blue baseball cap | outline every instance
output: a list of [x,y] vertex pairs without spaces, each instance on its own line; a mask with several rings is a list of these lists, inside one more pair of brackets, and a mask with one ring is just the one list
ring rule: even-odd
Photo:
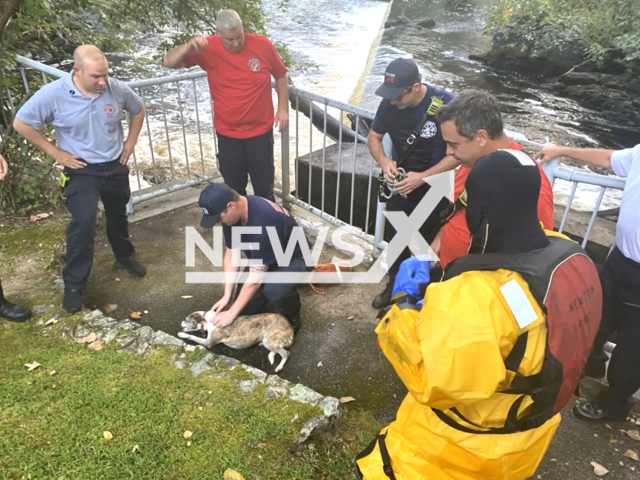
[[203,212],[203,216],[201,220],[201,227],[206,228],[212,228],[218,222],[221,213],[227,209],[228,203],[233,201],[234,197],[234,190],[224,183],[215,183],[207,186],[201,193],[199,199],[199,206]]
[[420,82],[421,79],[418,67],[412,59],[404,58],[398,58],[389,63],[386,69],[384,77],[384,83],[377,88],[375,94],[385,99],[393,100],[398,97],[415,84]]

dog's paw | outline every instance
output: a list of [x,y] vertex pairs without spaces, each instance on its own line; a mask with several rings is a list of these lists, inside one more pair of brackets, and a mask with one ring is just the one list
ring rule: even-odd
[[189,337],[189,335],[183,332],[178,332],[177,335],[180,339],[181,338],[185,339]]

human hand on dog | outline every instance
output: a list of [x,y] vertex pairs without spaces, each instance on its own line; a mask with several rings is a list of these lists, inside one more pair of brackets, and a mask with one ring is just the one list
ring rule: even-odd
[[210,320],[212,324],[219,328],[223,328],[228,326],[233,323],[237,316],[232,310],[226,310],[228,311],[219,312]]
[[213,311],[217,313],[221,312],[228,304],[230,300],[231,299],[225,296],[219,300],[212,306],[211,311]]

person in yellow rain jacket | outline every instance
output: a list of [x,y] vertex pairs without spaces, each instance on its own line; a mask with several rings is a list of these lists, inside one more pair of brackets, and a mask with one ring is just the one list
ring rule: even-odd
[[[400,274],[397,282],[406,282],[405,294],[397,294],[392,305],[381,312],[382,319],[376,329],[380,347],[409,391],[394,420],[356,459],[359,475],[365,480],[520,480],[533,476],[560,422],[560,410],[568,403],[577,385],[601,319],[602,292],[595,266],[580,246],[559,234],[544,231],[537,218],[537,205],[541,179],[539,169],[525,153],[502,149],[478,160],[466,182],[467,202],[466,217],[471,235],[469,255],[452,262],[445,270],[442,282],[428,285],[421,310],[417,308],[410,274]],[[410,269],[419,262],[414,258],[406,261]]]

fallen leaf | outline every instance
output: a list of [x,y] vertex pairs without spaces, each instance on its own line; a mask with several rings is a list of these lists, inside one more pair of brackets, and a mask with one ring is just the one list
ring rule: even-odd
[[354,319],[356,317],[352,316],[350,316],[346,319],[348,320],[349,320],[349,321]]
[[149,313],[148,310],[144,310],[144,314],[148,314]]
[[634,451],[630,449],[625,452],[624,456],[633,460],[638,461],[640,460],[640,459],[637,453]]
[[143,313],[139,312],[135,311],[137,312],[131,312],[130,316],[134,319],[140,319],[142,314]]
[[56,389],[57,388],[57,384],[53,384],[52,387],[52,389]]
[[41,365],[40,363],[33,361],[35,362],[33,362],[29,364],[24,364],[24,366],[28,368],[28,371],[32,371],[37,368]]
[[619,465],[622,466],[624,466],[624,462],[620,461],[619,460]]
[[263,443],[261,443],[257,445],[257,448],[261,449],[265,449],[267,446],[267,444]]
[[634,466],[630,467],[631,472],[632,471],[635,471],[636,467]]
[[49,372],[48,375],[51,376],[55,376],[57,373],[57,371],[55,370],[53,370]]
[[347,397],[343,397],[339,400],[341,404],[352,402],[356,400],[354,397],[348,396]]
[[618,442],[618,440],[616,439],[611,439],[610,442],[612,444],[617,444]]
[[115,281],[120,282],[121,281],[119,277],[118,279],[116,276]]
[[187,441],[186,446],[189,447],[193,444],[192,443],[191,441]]
[[318,361],[317,367],[322,367],[323,365],[322,361],[320,361],[319,363]]
[[103,348],[102,341],[98,340],[91,342],[88,346],[88,348],[93,349],[91,350],[97,351],[101,350]]
[[603,466],[595,462],[591,462],[591,464],[594,468],[594,473],[598,476],[603,476],[610,472],[610,471]]
[[52,318],[51,317],[44,325],[46,326],[58,323],[59,321],[58,319]]
[[239,473],[236,471],[232,469],[227,469],[223,474],[223,480],[245,480],[243,476]]
[[629,430],[624,432],[631,438],[637,441],[640,441],[640,433],[637,431],[639,430]]
[[355,441],[357,439],[354,437],[349,437],[345,438],[345,440],[346,441],[350,443]]
[[191,438],[193,434],[193,432],[187,430],[187,431],[184,432],[183,437],[184,439],[188,439],[187,440]]
[[112,440],[113,439],[113,435],[112,433],[108,431],[104,431],[103,434],[104,439],[108,441]]
[[104,313],[107,314],[108,314],[116,310],[118,306],[116,305],[118,304],[107,304],[104,308]]
[[132,453],[135,453],[139,451],[139,447],[136,443],[132,449]]
[[194,297],[191,295],[185,295],[180,297],[183,299],[189,299]]
[[30,217],[30,221],[31,223],[35,223],[41,220],[49,217],[51,215],[48,213],[39,213],[41,214],[31,215]]
[[553,458],[552,457],[551,462],[557,462],[557,459]]
[[93,332],[90,333],[90,334],[84,337],[77,340],[78,343],[84,344],[94,342],[96,339],[96,334]]
[[605,427],[610,430],[612,430],[612,428],[609,424],[605,424]]

